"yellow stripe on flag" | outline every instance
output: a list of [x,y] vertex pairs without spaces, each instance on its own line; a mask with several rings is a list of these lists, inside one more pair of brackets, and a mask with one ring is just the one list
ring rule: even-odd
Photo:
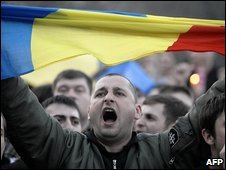
[[53,61],[57,61],[85,54],[90,54],[94,56],[106,65],[112,65],[131,60],[134,60],[151,54],[163,52],[177,40],[181,33],[185,33],[194,25],[203,25],[214,26],[224,25],[224,21],[217,21],[197,19],[177,18],[146,15],[146,17],[139,17],[124,15],[85,11],[73,10],[67,10],[63,9],[48,15],[48,16],[44,18],[35,20],[32,33],[32,58],[35,69],[45,66]]
[[67,58],[87,54],[91,54],[93,55],[106,65],[111,65],[130,60],[134,60],[138,58],[146,56],[152,53],[164,52],[166,49],[176,41],[181,32],[186,32],[192,25],[182,25],[177,26],[171,23],[167,24],[162,24],[162,21],[157,19],[157,17],[135,17],[102,13],[88,12],[80,11],[60,10],[55,13],[49,15],[43,19],[36,19],[34,23],[32,34],[32,52],[34,68],[39,68],[44,66],[57,59],[58,61]]
[[74,69],[79,70],[83,72],[92,77],[99,69],[99,64],[98,60],[95,57],[87,55],[83,55],[85,56],[80,56],[75,58],[67,59],[60,62],[57,62],[53,64],[47,66],[41,69],[36,70],[30,73],[23,75],[22,78],[26,80],[29,84],[35,87],[45,84],[52,83],[56,76],[61,72],[67,69]]

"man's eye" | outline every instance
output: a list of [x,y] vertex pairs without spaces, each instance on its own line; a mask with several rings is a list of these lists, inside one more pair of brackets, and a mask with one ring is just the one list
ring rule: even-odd
[[97,97],[103,97],[105,93],[101,92],[102,93],[98,93],[94,96]]
[[60,123],[63,123],[64,119],[63,121],[63,118],[56,116],[57,117],[53,117]]
[[119,96],[125,96],[125,94],[121,92],[117,92],[115,93]]
[[71,120],[72,125],[79,125],[80,124],[79,120],[75,119],[73,120]]
[[149,114],[147,114],[146,117],[147,120],[152,120],[153,118],[153,116]]
[[79,88],[74,89],[75,92],[78,93],[84,93],[85,92],[85,88],[81,87]]
[[68,88],[64,87],[62,87],[58,89],[58,92],[64,93],[68,91]]

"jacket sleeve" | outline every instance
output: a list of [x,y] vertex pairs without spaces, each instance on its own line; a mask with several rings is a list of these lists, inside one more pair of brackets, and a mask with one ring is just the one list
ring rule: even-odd
[[171,150],[170,157],[169,166],[172,168],[200,168],[205,166],[206,161],[210,156],[210,150],[208,145],[204,141],[201,134],[201,130],[199,124],[199,114],[204,104],[211,98],[225,92],[225,79],[223,80],[219,80],[212,85],[204,94],[197,98],[193,106],[189,112],[183,117],[179,118],[175,124],[168,132],[168,139],[170,147],[170,152]]
[[36,168],[44,168],[42,167],[49,168],[58,167],[60,163],[65,145],[64,132],[60,125],[53,119],[47,114],[41,105],[38,101],[37,97],[33,94],[26,84],[19,76],[15,78],[1,80],[1,111],[6,119],[7,125],[7,132],[10,140],[16,150],[28,166]]

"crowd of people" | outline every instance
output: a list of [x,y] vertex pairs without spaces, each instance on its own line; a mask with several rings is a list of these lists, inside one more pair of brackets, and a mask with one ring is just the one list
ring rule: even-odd
[[[128,78],[119,74],[108,74],[97,80],[93,86],[94,80],[83,72],[75,69],[67,69],[58,74],[52,84],[36,87],[30,90],[28,84],[20,77],[9,78],[1,81],[1,169],[7,169],[54,168],[77,169],[136,169],[197,168],[225,168],[224,162],[220,165],[207,165],[206,160],[216,158],[225,160],[225,93],[224,89],[225,83],[224,78],[218,80],[201,95],[196,97],[193,91],[186,84],[191,73],[186,73],[186,83],[160,83],[147,94],[138,95],[138,90]],[[7,147],[11,148],[7,154]]]
[[[138,58],[134,61],[125,62],[120,64],[130,64],[130,68],[119,64],[124,73],[109,73],[109,67],[97,62],[97,71],[90,76],[85,72],[90,65],[88,61],[82,70],[72,62],[72,68],[65,64],[67,68],[58,73],[52,82],[36,86],[21,76],[1,80],[1,169],[225,169],[225,58],[214,52],[204,52],[177,51],[153,54],[149,56]],[[173,6],[184,7],[179,10],[171,9],[173,15],[183,16],[182,11],[195,18],[211,18],[217,21],[225,18],[221,9],[215,10],[224,5],[213,3],[208,3],[204,15],[198,14],[194,4],[184,3],[175,4],[171,2],[163,5],[159,3],[120,3],[93,3],[82,1],[65,3],[54,1],[53,5],[48,1],[38,1],[34,4],[31,0],[28,6],[55,6],[55,8],[44,9],[42,13],[38,8],[34,8],[38,13],[33,16],[29,15],[28,19],[18,13],[16,19],[23,21],[18,23],[18,29],[9,17],[9,6],[5,7],[6,19],[3,25],[13,26],[12,30],[4,27],[7,34],[3,39],[9,40],[9,50],[4,50],[5,62],[10,71],[18,71],[12,69],[13,64],[8,61],[11,54],[19,56],[15,49],[23,52],[28,50],[19,48],[24,46],[23,41],[29,39],[20,32],[23,28],[34,35],[40,27],[35,24],[24,27],[24,23],[39,23],[39,18],[56,20],[56,14],[63,18],[71,12],[68,8],[81,9],[118,9],[128,11],[132,6],[136,6],[136,13],[112,12],[129,19],[130,15],[134,16],[134,21],[140,21],[145,18],[153,19],[148,15],[139,14],[155,9],[158,14]],[[85,27],[81,18],[79,27],[97,33],[97,29],[107,27],[113,41],[116,36],[112,31],[118,24],[111,29],[106,24],[102,27],[97,24],[92,29],[88,23]],[[88,36],[87,42],[91,42],[89,47],[83,46],[87,41],[75,42],[78,47],[82,46],[79,50],[84,54],[88,53],[97,56],[98,52],[93,52],[94,46],[90,48],[95,41],[91,41]],[[63,29],[70,30],[71,24],[62,20],[60,29],[56,29],[58,35],[52,38],[53,42],[61,42],[64,36],[59,36],[59,31]],[[37,49],[31,48],[33,68],[38,68],[35,64]],[[186,46],[187,37],[181,33],[177,41]],[[42,36],[37,39],[33,35],[31,40],[35,40],[35,44],[46,46],[44,41],[37,43]],[[15,48],[11,45],[18,36],[21,43]],[[158,32],[159,24],[157,15],[154,32]],[[27,3],[19,3],[3,1],[2,4],[13,4],[22,5]],[[187,32],[189,36],[193,29],[200,28],[192,23],[193,27]],[[197,45],[196,39],[192,39],[190,43],[196,42],[194,47],[199,47],[201,51],[203,47]],[[172,30],[176,34],[184,25]],[[135,39],[139,40],[144,34],[139,34]],[[204,3],[197,3],[196,7],[202,7]],[[15,28],[17,37],[8,37],[14,34]],[[99,46],[97,42],[95,45],[105,50],[105,46]],[[124,43],[121,50],[130,45]],[[108,16],[114,19],[118,19],[116,15]],[[69,47],[76,51],[68,40]],[[49,50],[45,50],[45,54],[50,56]],[[52,26],[43,22],[46,28]],[[100,36],[106,36],[102,29]],[[156,41],[160,46],[164,45],[160,41]],[[13,7],[12,16],[17,8]],[[212,50],[208,45],[204,49]],[[143,74],[134,74],[141,70]],[[136,25],[132,25],[131,29],[135,29]],[[87,12],[88,16],[92,17],[91,13]],[[29,9],[24,6],[23,11]],[[146,33],[145,29],[138,29]],[[49,22],[58,25],[55,21]],[[131,53],[135,49],[129,49]],[[215,7],[210,10],[211,5]],[[81,38],[78,32],[77,37]],[[47,33],[51,33],[50,28]],[[15,41],[16,46],[19,41]],[[174,50],[183,50],[183,48]],[[31,43],[32,47],[36,46]],[[97,22],[93,19],[93,23]]]

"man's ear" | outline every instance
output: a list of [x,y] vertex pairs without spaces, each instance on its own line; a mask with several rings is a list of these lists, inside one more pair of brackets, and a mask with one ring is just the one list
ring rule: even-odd
[[215,142],[215,140],[211,133],[206,129],[202,129],[202,131],[201,132],[203,137],[205,141],[208,145],[213,145]]
[[136,104],[136,108],[135,119],[137,120],[141,117],[142,113],[141,105],[140,104]]

